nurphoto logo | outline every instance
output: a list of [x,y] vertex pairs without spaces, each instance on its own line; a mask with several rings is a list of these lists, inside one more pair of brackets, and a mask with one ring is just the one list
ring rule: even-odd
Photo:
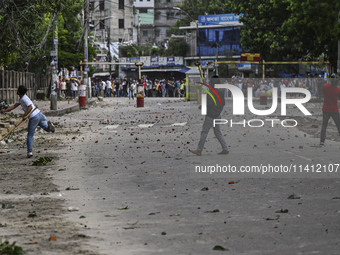
[[[226,89],[230,91],[233,103],[233,115],[245,115],[245,96],[243,91],[237,86],[228,83],[222,84],[216,84],[213,86],[201,82],[201,87],[199,89],[207,93],[202,93],[201,106],[201,115],[207,115],[207,96],[211,97],[216,107],[219,103],[223,108],[221,99],[219,95],[216,91],[216,89]],[[287,105],[293,105],[301,111],[305,116],[312,115],[303,104],[309,102],[311,98],[311,94],[309,90],[304,88],[288,87],[280,88],[281,96],[281,109],[280,116],[287,116]],[[230,124],[231,127],[237,125],[253,127],[263,127],[267,123],[271,124],[272,128],[276,123],[279,124],[280,122],[283,127],[294,127],[298,124],[296,120],[292,119],[284,119],[284,120],[269,118],[271,119],[254,119],[248,120],[244,119],[243,121],[236,122],[232,120],[220,119],[214,119],[214,126],[217,124]],[[279,101],[278,92],[278,88],[274,87],[272,89],[272,106],[268,109],[255,109],[253,101],[253,87],[247,87],[247,105],[250,112],[255,115],[260,116],[270,116],[277,110]],[[293,94],[300,96],[293,98],[288,98],[288,96]],[[209,91],[202,86],[208,87],[210,91]]]

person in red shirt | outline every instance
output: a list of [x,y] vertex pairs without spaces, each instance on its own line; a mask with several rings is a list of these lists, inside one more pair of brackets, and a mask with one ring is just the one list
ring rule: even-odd
[[332,78],[330,80],[330,84],[328,83],[324,84],[323,88],[324,100],[322,111],[323,111],[323,120],[320,141],[320,145],[324,145],[325,140],[326,136],[326,131],[330,117],[332,117],[332,118],[335,123],[338,130],[340,136],[340,118],[338,106],[338,97],[340,97],[340,90],[337,86],[338,79]]

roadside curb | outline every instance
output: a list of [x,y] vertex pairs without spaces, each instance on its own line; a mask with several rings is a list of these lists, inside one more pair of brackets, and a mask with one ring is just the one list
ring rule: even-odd
[[68,107],[63,109],[55,110],[50,110],[43,113],[47,116],[61,116],[70,113],[74,112],[79,111],[82,109],[85,109],[90,106],[94,105],[97,101],[96,99],[92,99],[87,102],[87,107],[85,108],[81,108],[79,105],[79,104]]

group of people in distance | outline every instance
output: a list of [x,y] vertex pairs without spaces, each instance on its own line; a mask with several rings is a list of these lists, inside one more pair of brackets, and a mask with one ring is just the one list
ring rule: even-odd
[[161,79],[163,80],[155,79],[156,80],[146,79],[136,80],[124,78],[125,79],[112,79],[97,81],[92,82],[92,95],[96,97],[96,96],[109,97],[125,97],[134,98],[137,93],[137,86],[141,84],[144,88],[144,95],[147,97],[185,97],[185,80],[171,80]]

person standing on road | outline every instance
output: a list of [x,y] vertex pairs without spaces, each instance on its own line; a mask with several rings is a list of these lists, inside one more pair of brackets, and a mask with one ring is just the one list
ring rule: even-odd
[[326,131],[330,117],[332,117],[332,118],[335,123],[338,130],[339,136],[340,134],[340,118],[338,106],[338,97],[340,97],[340,88],[337,87],[337,78],[336,80],[335,77],[330,79],[330,84],[328,83],[324,84],[323,89],[324,101],[322,110],[323,112],[323,118],[321,134],[320,139],[320,145],[324,145],[325,140],[326,136]]
[[131,97],[133,100],[134,98],[134,93],[136,85],[135,79],[134,82],[133,80],[130,84],[129,91],[129,101]]
[[112,85],[111,80],[109,77],[108,80],[106,82],[107,94],[106,95],[107,97],[111,97],[112,95]]
[[29,158],[33,156],[32,148],[33,146],[33,138],[36,128],[39,126],[46,131],[54,133],[55,129],[54,125],[49,121],[47,121],[45,115],[41,113],[39,109],[36,108],[30,98],[26,95],[27,89],[24,85],[20,85],[17,91],[17,95],[19,95],[19,99],[16,103],[5,110],[1,110],[0,113],[9,112],[21,105],[24,112],[22,119],[25,120],[29,117],[27,140],[26,139],[27,148],[27,157]]
[[[216,105],[211,97],[207,97],[207,114],[204,121],[201,134],[201,137],[196,150],[188,150],[192,153],[198,156],[202,155],[203,148],[208,135],[210,129],[212,128],[214,129],[214,133],[216,137],[220,143],[222,147],[222,151],[217,154],[228,154],[229,152],[228,146],[223,136],[219,125],[218,124],[214,126],[214,119],[221,119],[221,113],[225,104],[224,94],[224,90],[220,89],[215,89],[221,100],[221,104],[217,96],[213,93],[212,93],[217,103]],[[212,76],[212,88],[218,83],[217,80],[218,76]]]
[[75,99],[77,97],[78,85],[74,79],[71,80],[71,84],[72,98]]
[[[221,119],[221,113],[225,104],[224,90],[220,89],[215,89],[221,100],[221,104],[217,97],[214,93],[212,93],[217,103],[216,105],[211,97],[207,97],[207,114],[204,121],[201,133],[200,140],[198,145],[197,150],[188,150],[197,156],[201,156],[204,146],[206,139],[210,129],[213,128],[216,137],[222,146],[222,151],[218,154],[228,154],[229,152],[227,144],[221,132],[220,127],[218,124],[214,126],[214,119]],[[212,76],[212,88],[219,82],[217,80],[218,76]]]

